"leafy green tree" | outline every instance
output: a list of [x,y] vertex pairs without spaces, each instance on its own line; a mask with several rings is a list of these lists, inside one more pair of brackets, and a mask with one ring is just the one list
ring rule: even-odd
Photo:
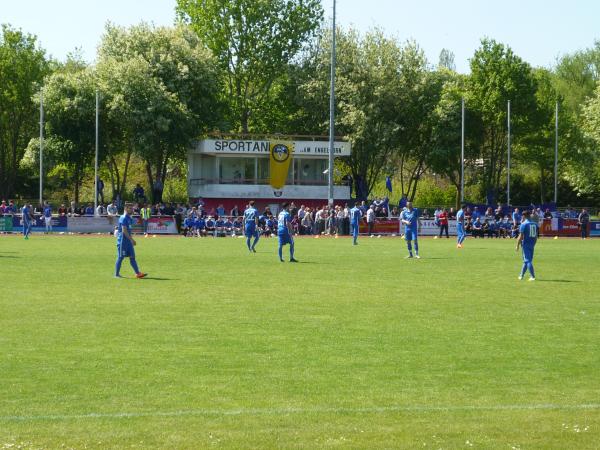
[[65,166],[69,171],[74,200],[79,203],[80,188],[87,167],[91,166],[95,153],[95,102],[96,80],[93,70],[89,69],[76,71],[56,72],[47,78],[44,89],[44,103],[46,114],[46,131],[49,137],[53,138],[48,150],[52,152],[51,158],[57,163]]
[[323,13],[320,0],[177,0],[178,17],[184,22],[190,24],[201,40],[215,55],[221,69],[225,75],[225,96],[231,106],[233,124],[245,134],[249,131],[256,115],[260,115],[261,109],[267,107],[274,83],[286,72],[286,67],[298,54],[307,40],[314,35],[322,19]]
[[[215,60],[201,44],[198,37],[186,27],[166,28],[156,28],[143,24],[128,29],[108,25],[99,49],[98,76],[106,117],[106,128],[111,131],[108,143],[107,160],[114,180],[119,180],[115,189],[122,195],[126,185],[127,171],[131,153],[138,154],[145,162],[149,187],[159,178],[165,182],[169,162],[178,159],[184,159],[193,139],[220,123],[222,116],[222,107],[218,97],[221,90]],[[126,153],[125,166],[119,173],[116,154]]]
[[600,145],[600,85],[599,83],[595,90],[594,96],[589,99],[583,106],[583,116],[584,120],[583,124],[583,128],[588,137],[594,140],[599,147]]
[[600,40],[595,42],[594,46],[587,49],[563,56],[559,60],[555,70],[556,75],[553,79],[556,89],[563,100],[563,107],[570,111],[579,114],[587,99],[593,96],[597,84],[600,80]]
[[536,84],[530,66],[515,54],[509,47],[490,39],[484,39],[471,60],[471,72],[468,85],[468,102],[470,109],[479,115],[482,125],[479,141],[480,157],[483,164],[480,185],[488,203],[493,204],[498,198],[507,160],[507,101],[511,100],[511,111],[512,139],[517,140],[519,136],[527,133],[529,125],[528,119],[535,110],[536,104],[535,96]]
[[[432,119],[433,126],[431,151],[428,156],[428,167],[431,172],[444,176],[455,188],[455,206],[458,207],[460,200],[461,176],[461,153],[462,101],[466,96],[468,76],[442,69],[442,75],[445,80],[439,100],[435,108]],[[465,153],[464,170],[465,180],[465,192],[472,181],[469,175],[476,170],[475,164],[478,157],[477,139],[472,138],[479,136],[481,126],[478,115],[471,112],[468,103],[465,106]]]
[[445,79],[445,72],[430,72],[427,67],[427,62],[423,53],[414,43],[410,43],[402,49],[402,55],[397,79],[398,83],[397,94],[397,118],[398,132],[396,138],[397,147],[392,156],[392,164],[397,170],[403,195],[412,201],[415,197],[419,181],[428,168],[429,160],[433,147],[435,123],[435,110],[439,101]]
[[14,29],[7,25],[2,25],[2,33],[0,37],[0,196],[9,197],[15,194],[15,184],[20,162],[29,141],[36,134],[39,117],[33,98],[50,69],[44,50],[38,46],[36,37]]

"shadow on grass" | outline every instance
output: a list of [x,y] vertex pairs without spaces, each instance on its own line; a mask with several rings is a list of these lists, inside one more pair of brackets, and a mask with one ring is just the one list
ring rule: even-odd
[[536,282],[540,282],[559,283],[580,283],[580,281],[576,280],[555,279],[536,279]]
[[143,279],[143,280],[152,281],[179,281],[179,279],[169,278],[165,278],[148,276]]
[[20,258],[20,256],[8,255],[4,255],[0,254],[0,258],[11,258],[13,259]]

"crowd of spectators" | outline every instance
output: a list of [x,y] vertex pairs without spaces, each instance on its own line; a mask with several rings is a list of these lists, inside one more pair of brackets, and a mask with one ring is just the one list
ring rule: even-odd
[[[185,236],[233,236],[242,235],[244,230],[243,213],[247,205],[242,208],[236,205],[227,212],[222,204],[207,210],[202,200],[193,205],[178,203],[161,202],[156,204],[149,204],[143,201],[145,197],[143,189],[137,185],[135,191],[137,201],[133,208],[133,216],[142,216],[145,232],[149,217],[174,216],[178,231]],[[298,206],[292,201],[290,208],[294,232],[299,235],[348,235],[350,231],[350,204],[343,205],[311,207],[303,205]],[[477,238],[517,238],[521,215],[519,207],[509,212],[501,206],[494,210],[490,207],[484,211],[475,206],[465,209],[465,225],[467,233]],[[118,216],[123,210],[118,200],[107,204],[99,203],[95,211],[92,203],[79,204],[71,201],[68,207],[64,203],[52,211],[54,215],[78,217],[85,216]],[[395,206],[390,209],[388,198],[377,198],[370,202],[362,201],[358,206],[362,213],[362,219],[366,224],[368,234],[373,234],[377,219],[394,219],[399,217],[401,208]],[[586,209],[578,212],[569,206],[561,212],[533,207],[528,208],[531,214],[531,220],[540,223],[541,219],[564,218],[577,219],[583,233],[591,219]],[[421,219],[433,219],[439,228],[439,236],[448,236],[448,221],[456,218],[455,208],[437,208],[432,215],[425,209],[420,212]],[[267,206],[260,212],[258,229],[262,236],[272,236],[277,234],[277,218]],[[13,200],[8,201],[2,200],[0,207],[0,215],[18,214],[20,209]],[[43,214],[44,206],[39,206],[34,209],[34,214]]]
[[[476,238],[517,238],[519,234],[519,229],[522,219],[522,211],[517,207],[508,215],[500,204],[495,211],[489,206],[483,213],[476,205],[472,208],[467,207],[465,211],[465,228],[466,232]],[[587,226],[591,217],[585,208],[578,213],[569,207],[562,212],[557,211],[552,212],[548,209],[542,210],[538,207],[533,206],[527,209],[530,213],[530,220],[539,225],[545,219],[561,218],[577,219],[583,238],[587,237]],[[456,213],[453,208],[449,210],[439,208],[434,213],[434,220],[440,229],[439,237],[448,236],[448,219],[456,219]]]

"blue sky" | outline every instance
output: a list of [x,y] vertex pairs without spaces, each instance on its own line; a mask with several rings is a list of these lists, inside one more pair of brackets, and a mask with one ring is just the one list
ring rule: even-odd
[[[534,66],[552,66],[558,56],[591,46],[600,36],[600,0],[573,0],[569,2],[554,0],[369,0],[337,0],[338,23],[343,26],[353,26],[362,32],[376,26],[400,40],[413,39],[424,49],[431,63],[436,63],[442,47],[455,53],[457,69],[462,72],[468,72],[468,61],[484,36],[493,38],[511,46],[516,53]],[[67,53],[80,46],[87,61],[94,61],[97,46],[107,20],[120,25],[134,24],[143,20],[160,25],[173,24],[175,0],[0,0],[0,23],[8,23],[38,36],[43,47],[56,58],[64,59]],[[331,17],[333,0],[323,0],[326,16]]]

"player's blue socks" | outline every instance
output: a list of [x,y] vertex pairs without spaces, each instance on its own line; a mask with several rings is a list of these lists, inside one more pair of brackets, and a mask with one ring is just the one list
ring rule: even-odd
[[528,268],[528,263],[523,263],[522,269],[520,274],[520,278],[523,278]]
[[257,234],[254,239],[254,242],[253,242],[251,250],[254,250],[260,238],[260,235]]
[[247,237],[247,246],[250,252],[251,250],[252,252],[251,243],[251,238],[249,237]]
[[115,276],[120,276],[120,271],[123,259],[122,257],[118,257],[116,262],[115,269]]
[[419,251],[418,246],[418,241],[416,238],[414,241],[414,246],[416,255],[418,255]]
[[290,260],[294,260],[294,245],[293,240],[290,244]]
[[412,257],[413,256],[412,251],[412,245],[411,241],[407,241],[407,249],[408,247],[409,255]]
[[278,252],[280,260],[281,261],[283,262],[282,251],[282,245],[279,245],[278,250]]
[[530,261],[527,265],[530,273],[531,274],[531,278],[535,278],[534,268],[532,263]]
[[[120,271],[124,257],[118,257],[116,262],[115,269],[115,275],[116,277],[120,276]],[[130,263],[136,274],[140,273],[137,263],[135,259],[136,258],[130,258]]]

